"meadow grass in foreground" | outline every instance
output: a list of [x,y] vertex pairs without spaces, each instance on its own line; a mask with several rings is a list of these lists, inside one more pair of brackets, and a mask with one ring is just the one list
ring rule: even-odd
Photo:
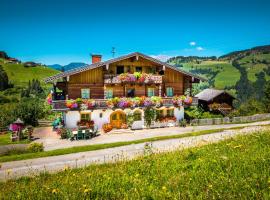
[[3,199],[116,199],[266,199],[270,198],[270,131],[266,131],[245,136],[241,136],[218,143],[190,149],[141,157],[135,160],[129,161],[124,161],[113,164],[93,165],[86,168],[70,170],[66,169],[56,174],[45,174],[32,178],[22,178],[18,180],[13,180],[0,184],[0,198]]

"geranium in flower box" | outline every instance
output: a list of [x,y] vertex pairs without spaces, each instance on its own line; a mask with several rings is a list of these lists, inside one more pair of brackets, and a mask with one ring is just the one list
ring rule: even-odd
[[192,97],[187,96],[184,101],[185,104],[187,105],[191,105],[192,103]]

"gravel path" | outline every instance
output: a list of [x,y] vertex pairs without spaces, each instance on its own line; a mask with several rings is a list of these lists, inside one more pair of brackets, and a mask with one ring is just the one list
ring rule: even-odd
[[34,137],[40,138],[34,142],[39,142],[43,143],[45,150],[46,151],[58,149],[68,148],[76,146],[81,146],[97,144],[101,144],[117,142],[130,141],[138,140],[148,138],[163,136],[175,135],[179,135],[191,132],[197,131],[217,129],[252,126],[257,125],[263,125],[270,124],[270,121],[264,121],[260,122],[256,122],[243,124],[226,124],[206,126],[189,126],[185,128],[179,127],[160,128],[156,129],[151,129],[137,130],[132,133],[125,133],[125,130],[123,130],[123,133],[117,134],[102,134],[97,137],[87,140],[71,141],[58,139],[61,137],[54,132],[53,132],[51,127],[44,127],[37,129],[34,133]]
[[[64,155],[41,158],[32,159],[20,161],[15,161],[3,163],[0,170],[0,180],[4,180],[26,176],[36,175],[42,172],[55,172],[60,171],[68,167],[73,168],[86,166],[90,164],[97,163],[101,163],[114,162],[125,159],[131,159],[137,156],[145,154],[144,153],[146,143],[141,143],[139,144],[134,144],[120,147],[104,149],[95,151],[84,152]],[[181,149],[204,145],[210,143],[217,142],[238,135],[249,134],[261,130],[267,129],[266,127],[258,126],[254,126],[252,127],[246,127],[240,130],[228,130],[221,132],[198,136],[182,138],[178,139],[172,139],[152,142],[152,148],[154,152],[161,152],[170,151],[174,150]]]

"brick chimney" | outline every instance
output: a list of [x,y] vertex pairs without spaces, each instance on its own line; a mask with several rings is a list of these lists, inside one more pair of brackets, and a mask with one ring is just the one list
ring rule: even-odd
[[91,54],[92,60],[92,64],[96,63],[101,62],[102,56],[103,55]]

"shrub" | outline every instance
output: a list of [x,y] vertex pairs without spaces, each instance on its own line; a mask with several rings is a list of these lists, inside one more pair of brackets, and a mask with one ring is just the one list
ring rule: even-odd
[[62,139],[66,139],[67,137],[67,129],[65,128],[59,128],[57,132],[57,134],[59,134],[61,138]]
[[110,132],[113,128],[111,124],[109,123],[107,123],[102,126],[103,130],[105,133]]
[[31,143],[27,148],[28,153],[29,152],[33,152],[33,153],[37,152],[41,152],[45,150],[44,149],[43,143],[39,143],[33,142],[35,143]]
[[155,118],[156,114],[156,110],[152,108],[146,108],[145,111],[144,118],[146,123],[148,127],[150,127],[151,123]]

